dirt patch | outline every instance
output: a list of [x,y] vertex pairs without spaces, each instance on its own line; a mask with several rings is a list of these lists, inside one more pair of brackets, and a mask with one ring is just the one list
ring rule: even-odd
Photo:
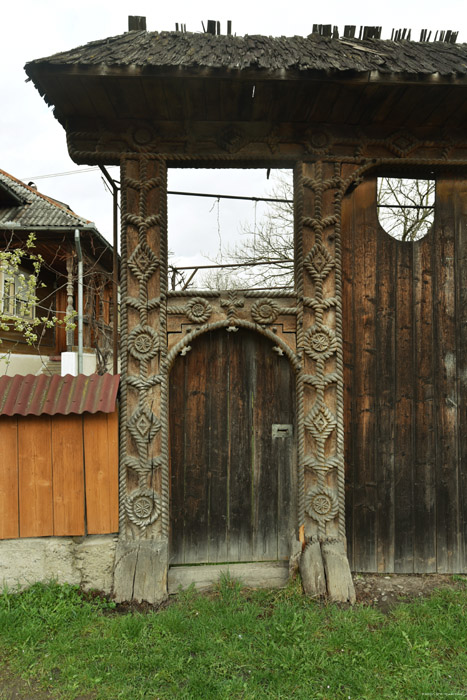
[[442,588],[458,588],[467,585],[467,576],[461,577],[455,577],[451,575],[435,574],[414,574],[410,575],[392,574],[361,574],[355,573],[353,577],[356,592],[357,602],[377,608],[384,612],[391,610],[394,606],[402,602],[408,602],[431,595],[434,590]]
[[[14,673],[7,664],[0,660],[0,700],[54,700],[58,696],[53,696],[39,687],[33,680],[26,681]],[[75,698],[75,700],[92,700],[92,696],[88,695],[84,696],[80,695]]]

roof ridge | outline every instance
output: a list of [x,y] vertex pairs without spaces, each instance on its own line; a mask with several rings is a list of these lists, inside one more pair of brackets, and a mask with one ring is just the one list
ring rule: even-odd
[[19,186],[23,188],[30,193],[38,197],[51,205],[60,209],[65,214],[83,223],[87,224],[92,223],[91,221],[82,217],[71,209],[66,205],[44,194],[2,169],[0,169],[0,174],[13,181]]

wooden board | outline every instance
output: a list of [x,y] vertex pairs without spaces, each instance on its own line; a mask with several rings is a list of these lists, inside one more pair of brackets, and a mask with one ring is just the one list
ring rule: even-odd
[[364,182],[343,204],[343,270],[345,389],[345,432],[348,493],[347,506],[347,533],[354,570],[409,573],[456,572],[467,570],[466,534],[467,493],[466,364],[466,321],[467,257],[464,231],[467,224],[467,186],[465,182],[439,178],[437,184],[435,223],[430,234],[415,244],[394,240],[378,225],[375,181]]
[[254,562],[246,563],[188,566],[173,566],[169,568],[168,579],[168,590],[170,595],[178,592],[180,588],[185,589],[194,584],[198,590],[208,590],[218,585],[223,575],[240,582],[243,586],[251,588],[276,588],[285,587],[289,579],[288,562]]
[[20,537],[30,537],[49,536],[53,535],[53,497],[52,474],[51,429],[51,416],[44,415],[39,417],[31,416],[18,421],[18,443],[19,489]]
[[170,376],[171,514],[170,557],[172,564],[236,561],[275,560],[289,556],[289,538],[295,515],[295,492],[293,486],[294,438],[272,438],[272,424],[294,424],[294,377],[287,359],[276,354],[270,341],[254,333],[242,330],[232,334],[222,330],[208,333],[193,341],[190,353],[176,360]]
[[84,451],[85,473],[86,512],[87,534],[104,534],[118,531],[118,416],[116,412],[112,414],[97,413],[93,414],[83,414],[84,426]]
[[55,415],[52,421],[53,494],[54,524],[54,536],[85,535],[84,510],[84,473],[83,450],[83,420],[81,415]]
[[17,538],[19,534],[18,479],[18,455],[17,432],[17,417],[2,416],[0,420],[0,539]]

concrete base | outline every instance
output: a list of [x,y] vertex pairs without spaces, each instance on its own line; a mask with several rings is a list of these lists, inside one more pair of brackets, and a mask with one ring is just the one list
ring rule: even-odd
[[84,589],[99,589],[110,595],[113,585],[113,571],[117,537],[113,535],[100,535],[81,538],[65,537],[29,538],[0,541],[0,584],[10,589],[23,588],[37,582],[47,582],[51,580],[80,586]]
[[114,577],[114,596],[117,602],[134,600],[138,602],[145,601],[152,604],[158,604],[167,599],[168,549],[167,542],[160,540],[139,540],[131,541],[119,540],[116,551]]
[[349,565],[346,553],[345,543],[341,541],[335,542],[311,542],[307,544],[300,561],[300,570],[304,591],[307,595],[314,596],[327,595],[332,602],[346,602],[355,603],[356,597]]

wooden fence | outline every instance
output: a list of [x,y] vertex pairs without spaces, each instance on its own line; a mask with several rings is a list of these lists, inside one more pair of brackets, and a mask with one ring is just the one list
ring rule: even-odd
[[376,184],[373,179],[360,185],[343,205],[344,332],[346,461],[347,477],[347,529],[350,561],[352,570],[408,573],[455,572],[467,571],[467,242],[467,181],[437,178],[435,225],[425,238],[414,243],[395,241],[379,225],[376,212]]
[[24,537],[57,536],[111,533],[118,531],[118,413],[114,412],[76,415],[6,416],[0,417],[0,539]]

